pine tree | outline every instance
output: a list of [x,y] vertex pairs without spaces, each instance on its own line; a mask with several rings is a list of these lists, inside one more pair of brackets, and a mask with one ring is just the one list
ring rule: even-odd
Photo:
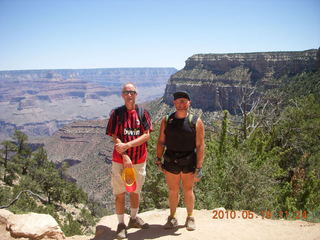
[[4,170],[3,171],[3,181],[8,184],[9,183],[11,184],[14,177],[14,173],[12,165],[12,163],[10,163],[10,153],[16,151],[16,146],[10,141],[4,141],[0,144],[4,147],[0,150],[1,154],[1,157],[0,155],[1,162],[3,165]]

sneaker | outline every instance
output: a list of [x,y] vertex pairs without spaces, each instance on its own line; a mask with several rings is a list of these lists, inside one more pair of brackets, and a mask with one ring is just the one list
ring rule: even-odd
[[128,228],[140,228],[145,229],[149,228],[149,224],[144,222],[141,218],[137,216],[135,219],[131,218],[130,219],[128,224]]
[[169,216],[165,225],[164,224],[164,229],[172,229],[177,227],[178,226],[178,222],[176,218],[171,216]]
[[195,221],[194,217],[189,216],[189,217],[186,218],[186,222],[185,224],[186,228],[188,231],[192,231],[196,229],[195,222]]
[[117,227],[116,236],[117,239],[123,239],[127,238],[127,234],[126,225],[123,223],[119,223]]

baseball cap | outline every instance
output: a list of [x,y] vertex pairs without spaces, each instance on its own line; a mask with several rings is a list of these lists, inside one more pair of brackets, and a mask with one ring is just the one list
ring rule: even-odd
[[136,176],[135,169],[131,167],[132,168],[124,168],[124,169],[122,173],[122,178],[125,183],[126,191],[129,192],[133,192],[135,191],[137,186],[136,181]]
[[185,91],[178,91],[173,94],[174,100],[178,99],[179,98],[185,98],[189,100],[190,100],[189,94]]

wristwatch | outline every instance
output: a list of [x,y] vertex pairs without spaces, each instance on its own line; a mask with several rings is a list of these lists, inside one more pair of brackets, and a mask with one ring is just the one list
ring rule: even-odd
[[202,168],[196,168],[195,170],[195,174],[197,178],[200,178],[204,176],[203,171],[202,173]]

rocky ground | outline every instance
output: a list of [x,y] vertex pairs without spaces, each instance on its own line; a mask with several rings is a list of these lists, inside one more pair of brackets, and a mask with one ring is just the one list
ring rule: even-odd
[[[243,219],[241,211],[236,211],[236,219],[213,219],[213,213],[209,210],[195,210],[194,214],[196,221],[197,229],[191,232],[186,230],[184,226],[187,211],[183,208],[179,208],[177,212],[177,216],[179,224],[179,228],[172,230],[165,230],[162,225],[165,223],[169,210],[155,210],[139,214],[143,219],[151,225],[149,229],[145,230],[130,229],[128,232],[128,239],[136,240],[141,239],[189,239],[197,240],[203,239],[230,240],[269,239],[286,240],[301,239],[306,240],[308,239],[313,240],[320,239],[320,223],[311,223],[304,221],[296,221],[276,220],[264,219],[260,216],[255,215],[253,219]],[[114,239],[116,224],[116,215],[103,217],[96,227],[98,228],[100,223],[100,229],[105,230],[96,233],[95,240],[103,240]],[[72,238],[74,240],[91,239],[89,238]]]
[[[183,208],[178,208],[177,215],[179,225],[177,229],[169,230],[165,230],[162,225],[165,223],[169,210],[162,210],[156,209],[152,211],[145,212],[140,214],[143,219],[150,224],[150,228],[145,230],[133,229],[128,229],[128,239],[134,240],[149,239],[161,239],[166,240],[173,239],[196,240],[205,239],[228,240],[248,240],[252,239],[267,240],[271,240],[275,239],[280,240],[320,240],[320,223],[312,223],[305,221],[298,220],[294,221],[280,220],[274,220],[263,218],[255,214],[252,219],[247,219],[242,217],[242,211],[237,211],[234,219],[229,218],[213,219],[213,214],[211,210],[195,210],[194,215],[196,220],[197,230],[189,232],[184,226],[187,211]],[[102,218],[96,227],[96,232],[95,236],[75,236],[66,238],[66,240],[108,240],[115,239],[115,232],[117,223],[117,219],[116,215],[110,215]],[[0,225],[0,232],[1,240],[27,240],[27,238],[20,238],[16,239],[11,237],[5,229],[4,225]],[[126,216],[126,221],[128,220],[128,216]]]

